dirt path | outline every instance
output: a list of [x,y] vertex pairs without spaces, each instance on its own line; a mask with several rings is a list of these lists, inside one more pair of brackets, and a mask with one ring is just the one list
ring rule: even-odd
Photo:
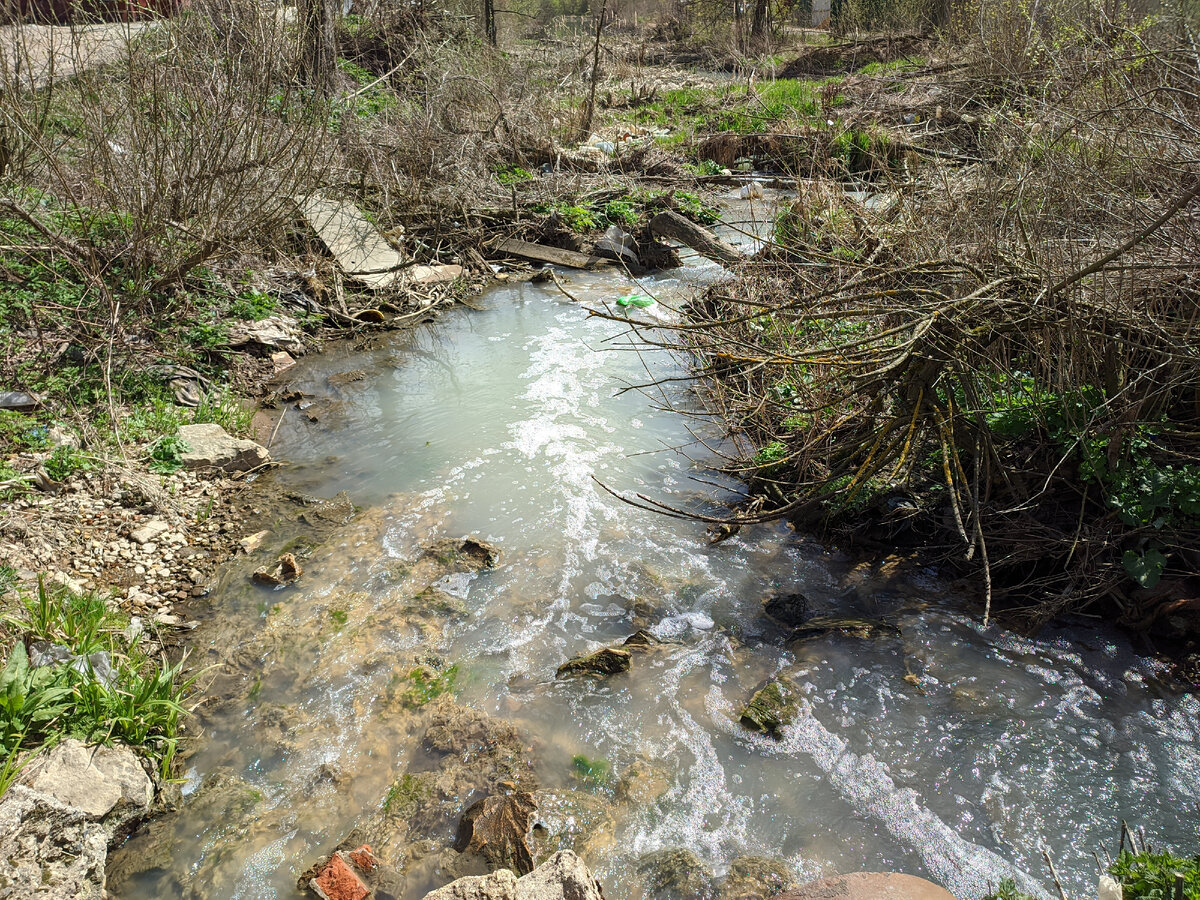
[[0,71],[8,83],[18,82],[25,86],[37,88],[116,61],[128,53],[130,43],[140,35],[157,27],[155,22],[109,23],[90,25],[17,25],[0,28]]

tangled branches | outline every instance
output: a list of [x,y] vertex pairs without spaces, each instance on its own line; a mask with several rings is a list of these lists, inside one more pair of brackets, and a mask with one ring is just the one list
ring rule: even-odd
[[[994,593],[1038,621],[1103,600],[1114,603],[1126,624],[1194,630],[1200,618],[1193,549],[1200,532],[1200,295],[1195,260],[1200,257],[1200,109],[1196,60],[1183,67],[1171,27],[1105,21],[1109,34],[1081,37],[1077,67],[1058,61],[1060,100],[1044,87],[995,100],[978,94],[968,70],[956,85],[940,84],[957,111],[973,108],[970,151],[983,161],[963,168],[925,160],[913,179],[874,186],[882,202],[861,206],[834,183],[808,184],[776,224],[776,244],[694,305],[678,336],[693,354],[714,402],[733,424],[742,457],[733,467],[770,501],[743,520],[820,519],[850,535],[922,542],[979,568],[989,609]],[[1134,57],[1098,51],[1101,41],[1137,50]]]

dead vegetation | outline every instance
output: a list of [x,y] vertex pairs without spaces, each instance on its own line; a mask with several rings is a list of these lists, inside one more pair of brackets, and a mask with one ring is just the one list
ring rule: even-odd
[[1200,289],[1194,265],[1200,251],[1200,71],[1188,20],[1118,14],[1095,5],[1056,4],[1029,20],[1014,5],[984,2],[936,52],[955,61],[898,88],[914,102],[875,116],[905,148],[901,161],[874,171],[856,195],[829,181],[801,182],[799,198],[779,219],[775,246],[696,303],[677,336],[694,354],[710,395],[732,424],[741,455],[729,463],[766,500],[740,520],[824,520],[834,531],[863,540],[925,543],[979,574],[985,606],[1000,602],[1036,623],[1069,610],[1110,610],[1126,625],[1194,634],[1200,619],[1195,547],[1200,525],[1200,332]]

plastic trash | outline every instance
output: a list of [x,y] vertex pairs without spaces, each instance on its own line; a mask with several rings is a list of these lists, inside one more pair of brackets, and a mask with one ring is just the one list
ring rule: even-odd
[[641,264],[637,254],[638,248],[636,240],[630,235],[614,225],[610,225],[603,236],[595,245],[595,250],[598,254],[607,256],[611,258],[624,261],[634,269],[641,269]]
[[1097,891],[1098,900],[1123,900],[1123,889],[1121,884],[1108,875],[1101,875],[1098,882]]
[[764,190],[762,184],[757,181],[752,181],[740,189],[738,193],[739,199],[762,199],[764,195]]
[[644,295],[636,294],[631,294],[620,297],[616,301],[619,306],[627,308],[632,307],[641,308],[645,308],[655,305],[655,300]]

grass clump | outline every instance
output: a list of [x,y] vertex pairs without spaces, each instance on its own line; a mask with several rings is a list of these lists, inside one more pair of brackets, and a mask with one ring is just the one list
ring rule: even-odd
[[184,702],[194,680],[182,676],[183,661],[172,664],[123,616],[111,612],[98,594],[73,595],[50,586],[42,579],[33,594],[18,593],[2,623],[12,639],[0,677],[0,751],[5,755],[5,768],[11,772],[19,755],[68,737],[98,743],[124,742],[154,760],[163,776],[168,773],[177,748],[179,727],[186,712]]

